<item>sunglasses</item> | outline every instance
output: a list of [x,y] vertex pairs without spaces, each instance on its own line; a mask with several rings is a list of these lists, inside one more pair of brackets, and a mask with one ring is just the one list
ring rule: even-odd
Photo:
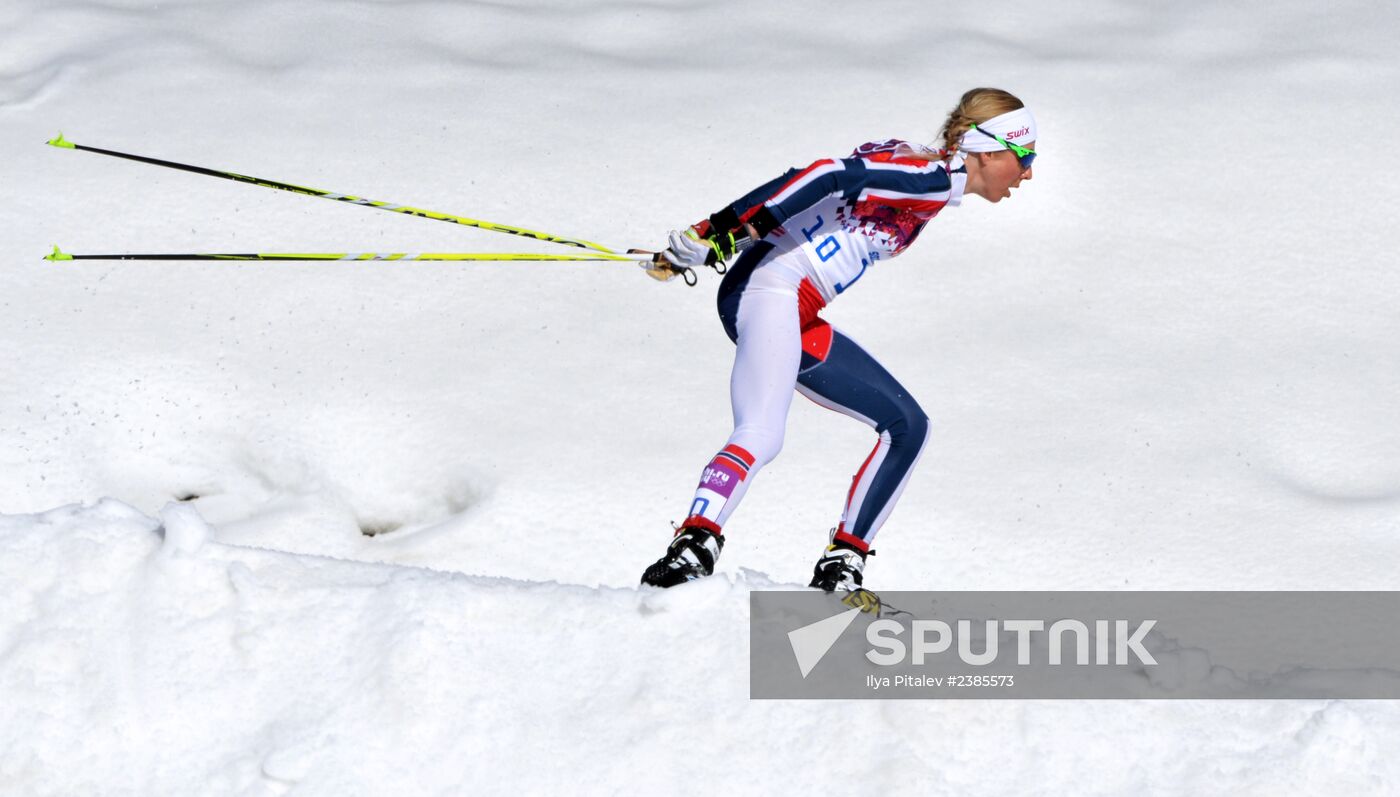
[[1000,136],[979,128],[974,123],[970,128],[994,139],[1015,154],[1022,169],[1030,169],[1037,153],[1033,150],[1010,142]]

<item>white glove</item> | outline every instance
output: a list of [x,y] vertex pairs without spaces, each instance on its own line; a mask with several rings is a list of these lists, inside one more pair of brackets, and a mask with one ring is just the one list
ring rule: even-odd
[[714,254],[714,250],[709,243],[699,238],[697,234],[690,228],[683,231],[674,230],[669,233],[669,248],[662,253],[663,257],[672,264],[677,266],[695,268],[705,266]]

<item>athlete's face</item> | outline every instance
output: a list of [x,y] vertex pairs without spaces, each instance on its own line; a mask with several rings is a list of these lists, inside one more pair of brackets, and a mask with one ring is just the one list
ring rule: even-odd
[[[1007,149],[996,152],[972,154],[978,163],[976,185],[970,185],[968,190],[994,203],[1010,196],[1011,191],[1019,186],[1022,181],[1031,179],[1033,175],[1033,168],[1022,168],[1015,154]],[[1032,141],[1024,145],[1033,150],[1036,143]],[[969,175],[971,184],[973,175]]]

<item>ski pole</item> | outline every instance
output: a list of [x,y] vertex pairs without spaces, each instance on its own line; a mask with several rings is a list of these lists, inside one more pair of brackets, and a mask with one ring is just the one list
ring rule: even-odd
[[45,143],[55,147],[85,151],[275,189],[309,196],[318,197],[415,216],[453,223],[489,231],[509,234],[611,254],[621,254],[615,250],[597,243],[501,224],[392,203],[378,201],[231,172],[184,164],[149,157],[86,146],[69,142],[61,134]]
[[517,262],[528,261],[555,262],[632,262],[649,271],[663,269],[678,273],[689,287],[696,285],[697,277],[692,269],[655,261],[653,255],[644,253],[630,254],[600,253],[596,255],[558,255],[523,253],[386,253],[364,252],[338,253],[159,253],[67,254],[55,246],[53,252],[43,258],[51,262],[81,260],[176,261],[345,261],[358,262],[381,261]]

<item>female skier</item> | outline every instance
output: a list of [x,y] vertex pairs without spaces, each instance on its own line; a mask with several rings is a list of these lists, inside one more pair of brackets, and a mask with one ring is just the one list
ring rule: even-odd
[[730,381],[735,430],[702,472],[694,497],[664,556],[644,571],[642,583],[664,588],[710,575],[725,541],[721,531],[760,469],[779,453],[794,388],[816,403],[873,426],[879,438],[871,454],[855,474],[842,517],[816,566],[810,586],[827,590],[860,591],[870,543],[894,506],[928,438],[929,420],[915,400],[870,354],[818,316],[820,310],[859,280],[874,263],[902,253],[942,207],[959,204],[965,192],[997,203],[1031,175],[1037,134],[1035,120],[1019,99],[1000,89],[979,88],[965,93],[942,127],[941,150],[897,140],[864,144],[845,159],[824,159],[769,182],[683,232],[671,231],[664,257],[675,266],[709,265],[742,251],[719,286],[718,311],[726,331],[738,347]]

